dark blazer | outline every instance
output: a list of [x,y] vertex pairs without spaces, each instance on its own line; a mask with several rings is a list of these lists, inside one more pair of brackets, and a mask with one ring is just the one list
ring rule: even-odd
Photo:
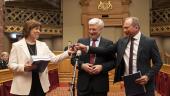
[[[141,71],[142,75],[147,75],[149,78],[149,80],[147,84],[146,85],[146,90],[149,91],[154,91],[154,76],[160,69],[162,65],[162,63],[159,51],[155,40],[144,36],[142,33],[141,36],[138,48],[137,59],[137,71]],[[129,38],[125,37],[121,39],[116,43],[115,50],[113,51],[117,52],[117,63],[116,67],[115,74],[114,82],[117,82],[122,80],[122,77],[120,76],[123,76],[125,71],[125,63],[123,57],[123,56],[125,52],[126,47],[128,43],[128,39]],[[151,61],[152,59],[152,63]]]
[[7,62],[6,62],[2,60],[0,60],[0,69],[4,69],[9,68],[7,66]]
[[[89,63],[90,56],[89,52],[91,51],[90,49],[88,53],[82,53],[82,54],[79,59],[78,68],[79,69],[78,74],[77,87],[78,91],[84,91],[88,89],[89,88],[89,84],[93,88],[95,92],[107,92],[109,89],[109,84],[108,71],[114,68],[114,55],[110,53],[113,53],[113,51],[109,53],[109,51],[105,51],[95,50],[93,51],[97,53],[96,56],[95,62],[94,66],[95,65],[99,64],[103,66],[102,72],[97,75],[91,75],[86,72],[85,71],[81,69],[81,64],[85,63]],[[99,47],[104,48],[104,47],[106,48],[110,46],[113,46],[113,42],[109,40],[102,38],[100,40]],[[83,43],[81,44],[88,45],[89,47],[90,43],[90,38],[85,38],[87,39],[80,39],[79,38],[78,43]],[[76,63],[73,61],[75,61],[74,56],[71,61],[72,61],[72,64]]]

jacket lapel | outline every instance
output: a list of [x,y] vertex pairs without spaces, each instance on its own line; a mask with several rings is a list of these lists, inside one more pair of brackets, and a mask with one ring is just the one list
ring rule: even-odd
[[138,58],[143,48],[142,44],[144,43],[144,38],[142,34],[141,36],[138,48],[138,54],[137,52],[138,56],[137,56]]
[[144,40],[144,36],[145,35],[141,34],[140,40],[138,48],[137,57],[137,70],[138,68],[138,63],[139,65],[138,61],[139,63],[139,58],[140,58],[143,47],[142,45],[147,42],[143,42],[146,40]]
[[23,50],[27,57],[30,59],[30,55],[26,42],[24,37],[20,42],[19,44],[20,46]]
[[124,54],[126,48],[129,41],[128,37],[125,37],[123,41],[122,39],[121,47],[119,47],[121,51],[120,56],[122,58]]
[[103,46],[103,38],[101,37],[100,39],[99,46]]

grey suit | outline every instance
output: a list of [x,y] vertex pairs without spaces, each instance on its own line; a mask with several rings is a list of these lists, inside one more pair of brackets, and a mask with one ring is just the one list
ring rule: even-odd
[[[149,81],[148,82],[145,86],[146,86],[147,93],[144,95],[141,96],[154,96],[154,76],[160,69],[162,65],[162,63],[159,51],[157,46],[155,40],[147,37],[142,34],[140,40],[137,55],[137,71],[141,71],[142,75],[147,75],[149,77]],[[114,82],[117,82],[122,80],[122,76],[124,75],[125,69],[125,63],[123,57],[128,41],[128,39],[129,38],[125,37],[121,39],[116,43],[114,51],[117,53],[117,66],[116,66]],[[151,61],[152,59],[152,63],[151,65]]]

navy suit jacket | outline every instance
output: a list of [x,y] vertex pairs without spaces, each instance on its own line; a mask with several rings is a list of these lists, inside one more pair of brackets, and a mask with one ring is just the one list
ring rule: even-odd
[[[149,80],[147,84],[146,85],[146,90],[154,90],[154,76],[160,69],[162,65],[162,63],[159,51],[155,40],[147,37],[142,34],[140,40],[138,48],[137,57],[137,71],[141,71],[142,75],[147,75],[149,78]],[[114,82],[117,82],[122,80],[122,76],[124,75],[125,69],[125,64],[123,56],[125,52],[126,47],[128,43],[128,37],[125,37],[121,39],[116,43],[114,51],[117,53],[117,57],[116,61],[117,63],[116,67],[115,74]],[[152,63],[151,61],[152,59]]]
[[[95,65],[102,65],[103,67],[102,72],[97,75],[91,75],[83,70],[81,68],[81,64],[89,63],[91,50],[92,47],[90,47],[88,53],[82,53],[82,54],[79,58],[78,69],[79,69],[78,73],[78,77],[77,86],[78,91],[84,91],[88,89],[89,87],[89,85],[90,83],[95,92],[107,92],[109,89],[109,84],[108,71],[114,68],[114,55],[112,50],[112,52],[106,51],[103,50],[103,51],[96,49],[98,50],[93,50],[94,53],[96,53]],[[113,42],[109,40],[105,39],[101,37],[99,45],[99,47],[104,48],[111,46],[112,46],[113,49]],[[85,45],[90,45],[90,38],[85,38],[87,39],[80,39],[79,38],[78,43],[81,43]],[[75,61],[74,56],[73,57],[71,60],[73,65],[74,65]]]

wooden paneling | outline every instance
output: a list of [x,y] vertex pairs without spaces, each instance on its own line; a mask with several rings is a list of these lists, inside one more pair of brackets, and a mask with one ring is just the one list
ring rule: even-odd
[[9,69],[2,69],[4,70],[0,70],[0,84],[4,82],[12,80],[13,76],[12,70],[11,72]]
[[[11,70],[7,69],[3,69],[1,70],[0,71],[0,84],[4,82],[9,81],[13,79],[13,74]],[[48,66],[48,68],[49,72],[50,70],[54,70],[58,68],[58,65],[56,64],[51,64],[51,62]]]
[[70,59],[65,59],[65,60],[59,63],[58,66],[58,70],[59,74],[58,72],[59,76],[59,81],[62,82],[70,82],[72,80],[73,68],[70,62]]
[[[70,59],[65,59],[65,60],[59,63],[58,65],[59,79],[60,82],[71,82],[72,81],[73,71],[73,67],[70,61]],[[109,81],[111,81],[112,83],[114,76],[114,70],[111,70],[109,73]],[[76,76],[77,78],[78,69],[76,71]]]
[[3,19],[4,16],[3,11],[4,13],[3,9],[4,3],[3,4],[4,0],[0,0],[0,51],[3,51],[3,45],[4,47],[3,39],[4,33],[3,35],[4,25],[4,17]]

